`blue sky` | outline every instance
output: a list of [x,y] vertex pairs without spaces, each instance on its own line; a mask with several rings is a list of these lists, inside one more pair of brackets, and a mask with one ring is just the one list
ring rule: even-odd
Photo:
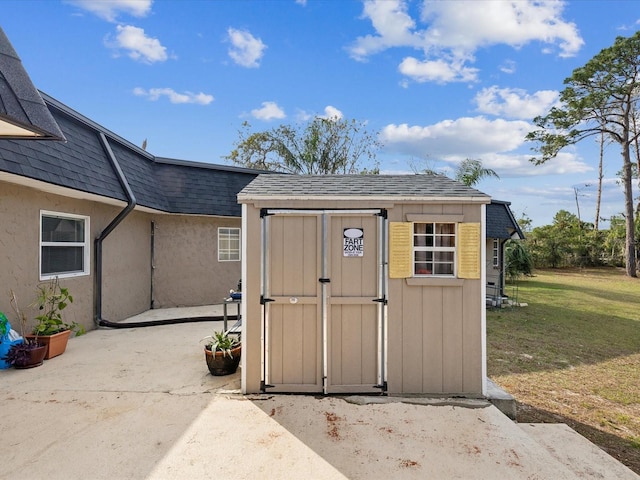
[[[367,123],[369,131],[377,134],[384,147],[378,154],[382,173],[406,173],[425,168],[449,172],[464,158],[479,158],[501,178],[484,180],[477,188],[497,199],[510,201],[517,217],[526,212],[536,226],[550,223],[560,208],[577,214],[576,191],[583,221],[594,220],[598,154],[597,141],[588,140],[541,167],[529,163],[531,145],[523,141],[534,116],[542,114],[556,102],[565,78],[620,36],[631,36],[640,26],[640,1],[486,1],[204,0],[2,0],[1,24],[37,88],[135,144],[147,141],[147,150],[157,156],[220,164],[233,148],[243,121],[251,123],[253,132],[304,121],[316,115],[341,117]],[[605,183],[601,217],[623,212],[623,195],[615,177],[621,166],[619,147],[612,145],[605,148]]]

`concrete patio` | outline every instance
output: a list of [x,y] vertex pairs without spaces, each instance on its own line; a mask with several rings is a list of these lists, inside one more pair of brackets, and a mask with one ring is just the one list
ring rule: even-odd
[[[66,353],[30,370],[0,370],[0,399],[2,406],[0,433],[3,449],[0,471],[1,479],[203,479],[207,478],[402,479],[575,479],[638,479],[638,476],[564,425],[518,425],[488,402],[453,400],[436,406],[431,399],[371,397],[327,397],[276,395],[240,395],[240,372],[227,377],[214,377],[208,374],[199,340],[223,324],[212,321],[130,329],[96,330],[70,341]],[[152,311],[131,320],[176,316],[177,311]],[[219,313],[204,309],[189,314],[204,315]]]

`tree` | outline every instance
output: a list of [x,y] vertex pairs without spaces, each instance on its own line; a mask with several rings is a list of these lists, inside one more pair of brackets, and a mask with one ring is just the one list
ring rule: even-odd
[[499,178],[498,174],[493,169],[484,168],[480,159],[473,159],[467,158],[459,164],[455,172],[455,180],[459,181],[467,186],[474,186],[481,180],[487,177],[492,177]]
[[[281,125],[267,131],[250,133],[251,125],[245,121],[239,133],[239,139],[233,151],[224,158],[244,167],[298,174],[333,174],[378,173],[378,164],[375,158],[376,150],[381,146],[374,136],[366,130],[364,123],[336,118],[331,119],[316,117],[304,126]],[[363,168],[363,158],[368,161],[369,168]]]
[[531,159],[536,164],[541,164],[555,157],[565,147],[575,144],[588,137],[602,133],[621,147],[622,165],[625,202],[626,238],[625,245],[626,271],[628,276],[637,277],[634,226],[634,217],[630,150],[639,133],[633,129],[633,120],[640,91],[640,31],[630,37],[617,37],[613,46],[604,49],[581,67],[574,70],[571,77],[565,79],[564,84],[568,86],[560,93],[561,106],[552,108],[547,115],[536,117],[534,122],[538,129],[529,133],[526,138],[539,144],[533,149],[542,155]]

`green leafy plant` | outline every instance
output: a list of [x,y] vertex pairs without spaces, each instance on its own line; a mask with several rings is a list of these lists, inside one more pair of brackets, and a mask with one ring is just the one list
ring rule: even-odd
[[211,335],[205,337],[200,341],[208,341],[204,348],[213,352],[219,351],[223,353],[223,356],[228,356],[233,359],[232,350],[241,345],[241,341],[239,336],[229,335],[229,332],[218,331],[220,332],[215,332]]
[[41,313],[35,317],[37,322],[32,331],[33,335],[53,335],[69,329],[79,335],[85,333],[84,328],[75,322],[69,323],[64,322],[62,312],[69,304],[73,302],[73,298],[68,289],[60,286],[58,279],[57,277],[48,281],[38,285],[36,299],[32,305],[38,309]]

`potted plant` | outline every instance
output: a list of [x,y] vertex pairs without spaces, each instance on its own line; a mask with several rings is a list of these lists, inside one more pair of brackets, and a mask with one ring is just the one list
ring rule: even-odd
[[32,330],[32,334],[24,337],[28,339],[38,339],[47,346],[47,352],[44,359],[49,359],[64,353],[71,333],[75,332],[76,336],[85,333],[84,328],[75,322],[67,323],[63,320],[62,311],[74,300],[67,288],[61,287],[57,277],[48,281],[38,285],[36,300],[31,304],[41,312],[35,317],[36,323]]
[[[3,360],[9,366],[13,366],[16,368],[30,368],[39,366],[43,364],[47,346],[39,342],[37,336],[33,339],[25,339],[25,333],[27,320],[25,314],[20,310],[15,293],[11,289],[10,294],[10,303],[20,322],[21,332],[23,339],[12,344],[3,358]],[[8,321],[5,321],[6,328],[10,328]],[[6,320],[3,314],[3,320]]]
[[209,370],[212,375],[217,376],[227,375],[235,373],[240,362],[241,356],[241,337],[221,331],[215,332],[211,335],[203,338],[201,341],[207,341],[204,348],[206,362]]

